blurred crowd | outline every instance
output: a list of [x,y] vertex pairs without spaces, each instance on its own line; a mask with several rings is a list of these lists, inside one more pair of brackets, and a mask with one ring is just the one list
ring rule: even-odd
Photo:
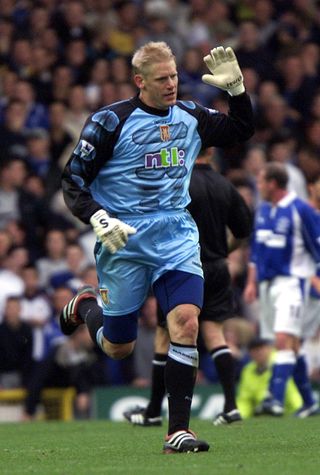
[[[127,361],[113,362],[94,348],[84,329],[67,338],[60,333],[57,316],[74,292],[83,284],[97,285],[93,256],[95,238],[91,229],[73,218],[63,201],[60,184],[61,172],[75,145],[85,120],[91,111],[110,103],[129,98],[137,93],[131,79],[130,58],[135,49],[150,40],[167,42],[176,54],[179,73],[179,99],[194,100],[210,108],[226,113],[228,106],[226,94],[201,82],[201,77],[205,70],[203,56],[216,45],[232,46],[235,50],[254,109],[256,132],[248,144],[224,150],[215,150],[212,159],[215,168],[230,178],[254,210],[259,198],[256,187],[256,177],[263,164],[270,160],[284,163],[289,173],[289,187],[304,199],[308,199],[308,184],[320,176],[320,2],[314,0],[60,0],[0,0],[0,352],[0,389],[25,385],[31,391],[26,405],[25,418],[33,416],[41,387],[51,384],[76,385],[78,395],[88,394],[94,385],[123,384],[148,385],[150,378],[154,331],[156,324],[156,306],[152,296],[141,311],[140,334],[134,355]],[[237,317],[225,330],[240,367],[246,359],[246,345],[255,334],[258,324],[259,302],[247,306],[242,298],[249,249],[241,248],[230,256],[229,262],[234,286]],[[318,333],[309,345],[314,379],[320,381],[320,361],[316,357],[320,339]],[[213,382],[215,377],[203,351],[200,380]],[[86,398],[79,397],[79,411],[84,414],[88,409]]]

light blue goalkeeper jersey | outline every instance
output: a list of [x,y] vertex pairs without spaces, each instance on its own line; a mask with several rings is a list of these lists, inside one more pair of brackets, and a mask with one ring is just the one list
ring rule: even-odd
[[167,110],[160,110],[148,107],[137,97],[105,107],[90,116],[82,131],[80,139],[64,171],[62,183],[65,200],[71,211],[83,221],[88,223],[92,214],[102,207],[113,215],[141,215],[160,212],[185,209],[190,200],[188,189],[193,165],[200,149],[211,146],[232,146],[249,138],[253,132],[252,110],[249,97],[245,94],[229,99],[230,111],[228,116],[203,107],[193,102],[178,102]]
[[[113,150],[112,160],[107,161],[91,184],[90,188],[93,198],[101,204],[107,210],[116,215],[127,213],[139,214],[161,210],[184,209],[190,200],[188,190],[194,159],[198,154],[201,147],[201,140],[197,127],[198,123],[196,118],[190,114],[186,114],[184,109],[175,106],[170,108],[166,116],[160,118],[154,114],[150,122],[150,115],[139,108],[135,109],[122,128],[117,142]],[[105,121],[105,111],[92,116],[92,121]],[[110,118],[117,124],[117,118],[114,112]],[[188,107],[192,110],[196,107],[191,103]]]
[[300,278],[305,278],[314,275],[316,264],[320,262],[320,221],[319,216],[309,204],[300,199],[293,193],[289,193],[275,206],[263,201],[257,209],[255,220],[255,226],[252,240],[251,261],[256,265],[258,281],[270,280],[277,276],[294,276]]

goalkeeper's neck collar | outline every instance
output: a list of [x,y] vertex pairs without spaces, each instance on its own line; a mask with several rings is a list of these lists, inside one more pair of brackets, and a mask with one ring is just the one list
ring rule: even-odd
[[139,95],[138,95],[134,97],[133,102],[141,109],[148,113],[153,115],[157,115],[163,117],[167,116],[169,112],[170,108],[166,109],[165,110],[152,107],[151,107],[146,104],[140,99]]

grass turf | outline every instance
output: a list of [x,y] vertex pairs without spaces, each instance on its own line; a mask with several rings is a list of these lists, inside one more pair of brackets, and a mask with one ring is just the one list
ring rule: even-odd
[[94,475],[98,474],[131,475],[275,475],[318,475],[320,471],[319,453],[320,441],[320,417],[315,416],[304,420],[297,420],[292,417],[276,418],[261,417],[235,425],[215,427],[208,421],[192,420],[191,428],[212,445],[208,453],[163,455],[161,450],[166,427],[133,427],[126,423],[118,423],[106,421],[45,422],[0,424],[0,475]]

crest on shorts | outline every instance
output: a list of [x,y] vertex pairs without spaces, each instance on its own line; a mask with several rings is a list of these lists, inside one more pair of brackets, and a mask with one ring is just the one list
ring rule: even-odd
[[109,294],[109,290],[107,289],[99,289],[99,292],[101,296],[102,300],[106,305],[110,303]]
[[171,139],[170,134],[170,129],[168,125],[160,125],[160,133],[161,141],[166,142],[164,141],[169,141]]

